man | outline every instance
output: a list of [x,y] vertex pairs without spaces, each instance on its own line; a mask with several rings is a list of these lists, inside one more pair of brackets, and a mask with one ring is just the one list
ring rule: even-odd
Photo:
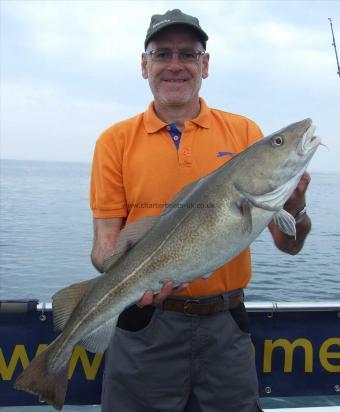
[[[142,56],[142,76],[148,80],[154,99],[145,113],[119,123],[106,130],[98,140],[95,151],[91,184],[91,206],[94,218],[94,243],[92,253],[93,264],[101,272],[108,269],[107,259],[113,254],[116,241],[122,226],[144,216],[160,214],[162,210],[150,206],[167,203],[185,185],[209,173],[262,137],[262,133],[256,124],[245,117],[209,108],[199,95],[202,79],[208,78],[209,54],[205,52],[208,38],[196,19],[176,9],[152,17],[145,41],[145,52]],[[141,300],[121,314],[115,334],[106,355],[106,367],[103,381],[102,408],[103,412],[250,412],[259,410],[256,372],[243,301],[243,290],[248,284],[251,274],[250,252],[248,248],[239,256],[217,271],[207,280],[198,279],[189,285],[181,284],[176,290],[170,279],[156,296],[152,290],[141,292]],[[269,228],[276,246],[287,253],[296,254],[302,247],[311,225],[310,220],[306,213],[304,195],[310,179],[306,173],[285,207],[297,219],[297,239],[285,235],[271,222]],[[222,149],[224,156],[217,156]]]

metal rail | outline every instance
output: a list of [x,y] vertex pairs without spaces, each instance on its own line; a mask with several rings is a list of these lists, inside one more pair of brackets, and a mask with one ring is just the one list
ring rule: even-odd
[[332,302],[252,302],[244,303],[248,311],[256,312],[260,312],[266,310],[274,311],[279,312],[287,312],[312,311],[310,312],[319,311],[340,311],[340,301],[336,301]]
[[[245,305],[247,310],[254,312],[260,312],[268,310],[273,311],[283,312],[300,311],[333,311],[340,310],[340,301],[335,301],[333,302],[246,302]],[[52,310],[52,303],[39,303],[37,306],[37,310]]]
[[[339,317],[340,315],[340,301],[335,301],[331,302],[246,302],[245,305],[247,310],[251,312],[261,312],[265,311],[276,312],[291,312],[308,311],[312,312],[319,311],[339,311]],[[43,312],[52,310],[52,302],[40,302],[37,300],[30,300],[26,301],[22,300],[2,300],[0,303],[0,313],[24,313],[37,310]]]

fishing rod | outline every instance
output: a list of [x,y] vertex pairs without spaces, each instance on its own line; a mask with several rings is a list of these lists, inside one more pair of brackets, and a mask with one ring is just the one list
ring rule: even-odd
[[328,21],[329,19],[332,35],[333,41],[332,45],[334,46],[335,54],[337,63],[337,67],[338,69],[337,73],[339,76],[340,78],[340,69],[338,56],[337,51],[335,40],[333,29],[332,22],[331,18],[328,18]]

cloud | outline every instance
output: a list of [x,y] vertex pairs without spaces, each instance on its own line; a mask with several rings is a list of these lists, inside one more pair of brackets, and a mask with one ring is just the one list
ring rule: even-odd
[[33,159],[40,160],[90,161],[95,142],[102,130],[123,118],[131,117],[139,111],[132,103],[128,106],[113,100],[104,102],[93,99],[83,99],[65,95],[61,91],[49,86],[28,85],[27,83],[3,84],[1,92],[4,105],[2,116],[5,120],[1,125],[1,136],[7,136],[2,141],[2,155],[6,158]]
[[151,14],[152,4],[138,1],[121,2],[95,1],[69,1],[65,2],[51,1],[42,2],[32,1],[18,2],[13,5],[7,4],[5,8],[6,14],[23,26],[27,36],[26,41],[38,53],[55,60],[61,57],[71,56],[84,62],[97,63],[113,62],[128,59],[132,59],[135,54],[139,57],[143,45],[143,41]]
[[319,1],[270,2],[266,1],[128,1],[28,1],[2,2],[2,55],[1,76],[4,94],[1,110],[2,119],[3,155],[9,157],[89,161],[95,137],[106,127],[114,122],[143,111],[151,96],[146,83],[140,77],[140,56],[146,31],[152,14],[161,13],[169,9],[181,8],[184,12],[198,16],[202,26],[209,36],[208,50],[211,54],[209,78],[203,83],[202,94],[211,106],[246,115],[257,120],[266,134],[306,116],[314,118],[320,133],[331,147],[329,162],[321,156],[316,166],[321,170],[340,170],[337,159],[340,152],[337,121],[340,107],[335,61],[327,17],[333,17],[335,34],[340,23],[340,16],[335,2]]

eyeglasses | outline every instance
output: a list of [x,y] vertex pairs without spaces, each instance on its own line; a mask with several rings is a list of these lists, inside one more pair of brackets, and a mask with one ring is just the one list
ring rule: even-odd
[[151,57],[152,62],[169,63],[172,59],[174,54],[177,54],[178,58],[181,63],[190,63],[197,62],[200,56],[204,55],[206,52],[189,49],[181,49],[176,52],[170,49],[157,49],[146,52],[145,54]]

